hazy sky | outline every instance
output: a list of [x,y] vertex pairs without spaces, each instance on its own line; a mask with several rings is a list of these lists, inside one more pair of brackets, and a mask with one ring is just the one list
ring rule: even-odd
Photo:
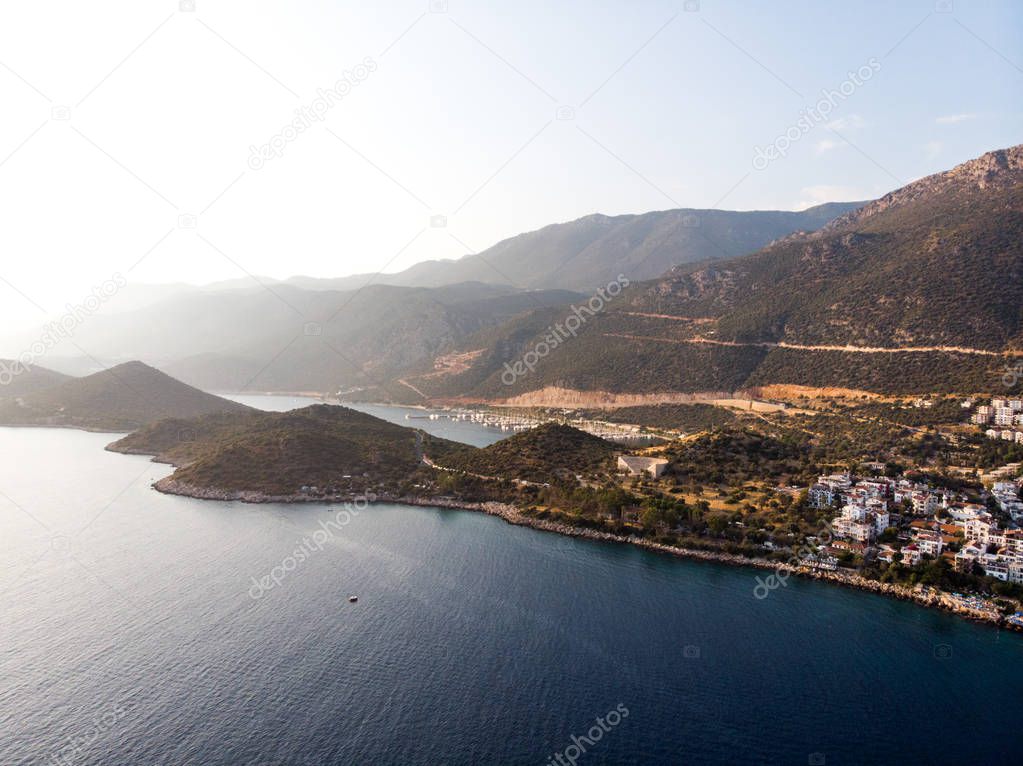
[[[614,2],[254,1],[41,2],[4,3],[0,12],[0,254],[0,322],[54,315],[118,271],[130,282],[206,282],[251,274],[338,276],[359,272],[396,271],[422,259],[460,256],[522,231],[596,212],[622,213],[674,207],[797,208],[824,201],[867,198],[995,148],[1019,143],[1023,134],[1023,6],[1017,2],[821,2],[651,1]],[[317,96],[361,64],[345,94],[328,104]],[[313,108],[323,117],[298,134],[281,136],[285,125]],[[842,87],[826,120],[804,111]],[[273,141],[282,149],[271,159],[252,159],[250,149]],[[771,144],[786,150],[770,161],[753,162]],[[446,216],[447,226],[430,226],[435,215]]]

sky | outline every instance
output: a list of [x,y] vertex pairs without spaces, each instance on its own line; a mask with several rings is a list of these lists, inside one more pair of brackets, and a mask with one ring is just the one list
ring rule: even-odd
[[102,286],[310,275],[323,277],[398,271],[424,259],[461,257],[514,234],[596,212],[619,214],[671,208],[798,209],[826,201],[868,199],[986,152],[1021,142],[1023,131],[1023,3],[938,0],[842,3],[716,0],[503,2],[373,0],[48,2],[4,3],[0,15],[0,322],[6,330],[58,315]]

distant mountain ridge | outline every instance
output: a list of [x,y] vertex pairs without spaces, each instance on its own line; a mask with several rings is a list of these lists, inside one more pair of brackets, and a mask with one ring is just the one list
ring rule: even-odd
[[[76,342],[94,358],[109,364],[137,358],[203,390],[308,391],[327,392],[387,386],[390,398],[422,402],[423,396],[400,379],[460,347],[467,338],[529,312],[578,302],[623,273],[630,279],[659,276],[670,267],[696,260],[712,260],[747,252],[794,231],[815,229],[860,203],[834,203],[799,212],[771,211],[672,210],[621,216],[593,215],[506,239],[481,254],[454,261],[421,263],[398,275],[367,275],[331,280],[297,277],[284,281],[249,279],[249,287],[235,279],[199,289],[181,285],[140,286],[109,312],[95,315],[76,332]],[[74,373],[84,368],[68,363],[64,369]]]
[[26,366],[15,360],[0,359],[0,400],[17,397],[47,389],[70,380],[70,376],[34,364]]
[[816,232],[790,235],[746,256],[678,266],[659,279],[634,284],[582,328],[577,336],[540,360],[533,372],[507,386],[500,380],[509,365],[537,346],[554,322],[565,318],[555,310],[535,311],[466,340],[463,351],[480,351],[468,368],[447,376],[408,376],[411,383],[431,397],[505,398],[547,388],[617,392],[723,392],[775,384],[905,393],[934,391],[989,392],[1023,346],[1023,146],[986,153],[951,170],[921,179],[841,217]]
[[887,210],[914,202],[946,190],[973,186],[980,191],[1008,190],[1020,183],[1020,173],[1023,169],[1023,144],[989,152],[944,171],[919,179],[848,212],[838,216],[821,228],[819,233],[824,236],[834,231],[861,224],[866,220]]
[[[419,287],[433,287],[467,281],[511,284],[521,288],[554,288],[590,292],[623,273],[636,280],[655,278],[676,265],[743,255],[797,231],[814,231],[839,215],[860,207],[864,202],[825,203],[802,211],[741,211],[680,209],[611,216],[596,213],[569,222],[553,224],[506,239],[479,253],[448,261],[425,261],[402,272],[373,277],[377,283]],[[299,277],[288,281],[310,288],[350,289],[366,282],[370,274],[334,280],[321,280]]]
[[725,260],[701,267],[678,267],[631,301],[633,306],[650,312],[715,318],[716,340],[889,347],[954,346],[993,351],[1020,347],[1023,314],[1023,145],[988,153],[945,172],[922,178],[832,222],[816,233],[788,237],[747,258]]
[[128,431],[157,420],[170,417],[186,418],[216,413],[250,413],[251,408],[196,389],[140,362],[128,362],[82,378],[72,378],[13,399],[0,399],[0,425],[39,425],[68,427],[92,430]]
[[285,284],[193,292],[174,296],[144,309],[107,316],[96,315],[76,333],[76,342],[96,357],[104,360],[140,359],[204,390],[336,391],[340,387],[363,386],[387,380],[435,356],[471,334],[532,308],[565,304],[582,296],[562,290],[520,290],[505,286],[465,282],[438,288],[410,288],[371,284],[355,291],[309,290]]

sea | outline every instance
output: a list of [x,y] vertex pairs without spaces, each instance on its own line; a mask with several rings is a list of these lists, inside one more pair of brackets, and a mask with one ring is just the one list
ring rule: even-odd
[[[103,450],[118,435],[43,428],[0,428],[0,764],[204,765],[209,766],[516,764],[797,764],[1012,764],[1020,762],[1023,710],[1023,636],[881,596],[795,578],[757,599],[758,570],[693,561],[520,527],[474,512],[394,505],[286,505],[204,501],[160,494],[150,487],[172,467]],[[421,410],[360,405],[372,414],[481,446],[508,435],[473,423],[404,418]],[[312,402],[298,397],[235,397],[263,409],[287,410]]]

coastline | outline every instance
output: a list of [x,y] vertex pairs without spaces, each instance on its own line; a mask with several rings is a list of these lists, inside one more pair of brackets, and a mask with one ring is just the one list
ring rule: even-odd
[[303,391],[259,391],[245,390],[239,391],[214,389],[209,392],[219,396],[286,396],[308,398],[315,398],[321,400],[332,399],[336,399],[335,395],[325,392]]
[[[638,537],[602,532],[529,516],[513,505],[494,501],[474,502],[445,497],[400,496],[385,493],[374,496],[372,502],[455,509],[483,513],[500,518],[510,524],[558,534],[601,542],[635,546],[654,552],[701,561],[773,571],[775,577],[785,574],[781,579],[793,575],[865,591],[948,612],[972,621],[986,623],[996,627],[1023,632],[1023,626],[1010,622],[994,609],[980,609],[956,602],[951,594],[943,591],[883,583],[849,572],[823,570],[760,558],[751,558],[719,551],[709,551],[667,545]],[[207,500],[236,501],[248,503],[314,503],[323,504],[353,502],[360,496],[311,497],[304,495],[268,495],[262,492],[221,490],[197,487],[174,480],[169,476],[155,482],[152,487],[162,493]]]
[[125,430],[106,428],[95,426],[91,426],[64,424],[21,423],[6,423],[0,422],[0,428],[36,428],[57,429],[76,430],[91,433],[97,433],[117,435],[127,435],[138,429]]

